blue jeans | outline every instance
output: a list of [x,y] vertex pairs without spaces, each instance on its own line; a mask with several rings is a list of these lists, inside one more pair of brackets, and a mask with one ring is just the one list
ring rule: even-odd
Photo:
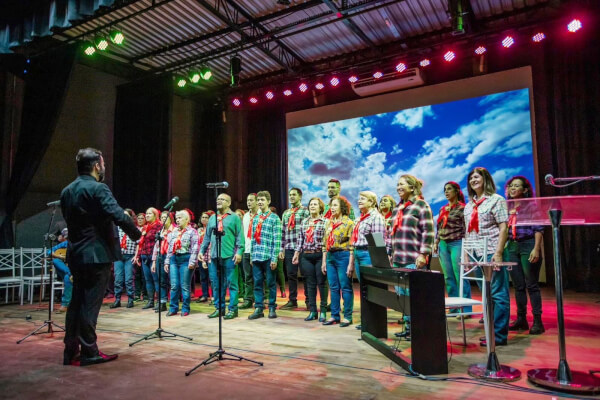
[[225,274],[223,278],[224,284],[219,300],[219,277],[217,267],[217,259],[211,259],[209,266],[209,274],[215,298],[214,304],[216,309],[225,309],[225,300],[227,288],[229,288],[230,295],[229,310],[232,311],[236,311],[238,307],[238,270],[231,256],[227,258],[222,259],[222,264]]
[[70,279],[71,275],[72,275],[69,268],[63,261],[59,259],[53,258],[53,263],[57,273],[58,277],[62,279],[64,284],[64,289],[61,301],[61,305],[64,307],[68,307],[71,301],[73,288],[73,284]]
[[179,309],[179,302],[180,296],[183,298],[182,303],[181,312],[190,312],[190,306],[191,294],[190,290],[191,284],[191,278],[193,271],[189,269],[190,254],[176,254],[171,256],[169,273],[171,286],[170,299],[170,312],[177,312]]
[[201,297],[210,297],[209,286],[209,272],[208,268],[204,269],[201,262],[199,262],[199,273],[201,285]]
[[[488,295],[491,295],[493,303],[494,318],[495,340],[501,342],[507,340],[510,314],[509,281],[507,267],[501,267],[500,271],[494,271],[492,276],[491,291]],[[478,276],[482,275],[480,268],[476,272]],[[488,255],[488,261],[491,261],[492,255]]]
[[115,278],[114,287],[115,300],[119,301],[123,292],[123,288],[125,287],[127,295],[130,300],[134,300],[134,285],[133,266],[132,262],[133,254],[123,254],[123,261],[114,261],[114,274]]
[[360,270],[359,266],[372,266],[372,263],[368,250],[363,250],[355,249],[354,252],[355,269],[357,277],[360,283]]
[[327,278],[330,286],[331,308],[331,314],[333,319],[340,320],[340,313],[341,309],[340,300],[342,297],[344,304],[344,310],[343,312],[345,320],[352,321],[353,306],[354,296],[351,279],[346,274],[349,262],[350,255],[348,251],[340,251],[336,252],[328,252],[326,261],[327,267]]
[[263,287],[266,274],[266,280],[269,293],[269,309],[276,309],[276,276],[277,270],[271,270],[270,265],[270,260],[266,260],[264,261],[252,261],[252,268],[254,284],[254,288],[255,308],[262,310],[264,309],[264,291]]
[[148,301],[154,301],[154,294],[159,292],[158,282],[157,279],[157,275],[151,272],[152,259],[151,255],[141,255],[140,257],[145,280],[148,297]]
[[[449,297],[459,297],[460,273],[462,268],[460,264],[462,244],[462,240],[448,241],[440,240],[439,245],[439,257],[445,279],[447,293]],[[467,280],[463,280],[463,298],[471,298],[471,291],[470,282]],[[472,312],[472,307],[463,307],[463,312]],[[453,312],[456,310],[451,310],[449,311]]]

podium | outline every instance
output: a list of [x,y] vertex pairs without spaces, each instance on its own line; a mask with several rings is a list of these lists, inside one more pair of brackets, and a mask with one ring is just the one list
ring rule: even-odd
[[600,195],[586,195],[582,196],[573,196],[515,199],[507,200],[508,210],[516,209],[517,213],[516,225],[551,225],[553,234],[553,253],[555,269],[555,283],[559,347],[559,363],[557,368],[537,368],[527,371],[528,379],[534,384],[556,390],[570,392],[590,392],[594,393],[600,391],[600,378],[588,373],[571,370],[567,362],[564,320],[562,276],[561,263],[560,225],[570,225],[579,226],[600,224]]

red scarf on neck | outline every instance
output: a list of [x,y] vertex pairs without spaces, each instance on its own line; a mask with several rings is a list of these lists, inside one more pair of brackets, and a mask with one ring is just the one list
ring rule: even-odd
[[305,233],[306,237],[306,243],[313,243],[314,241],[314,229],[316,224],[322,219],[318,218],[317,218],[311,221],[309,226]]
[[473,202],[474,204],[468,228],[468,232],[472,232],[473,230],[479,233],[479,223],[478,208],[487,198],[485,197],[481,199]]
[[223,220],[229,216],[231,214],[225,213],[227,214],[222,214],[217,216],[217,229],[219,232],[223,232]]
[[156,220],[155,221],[149,224],[145,224],[142,229],[142,235],[140,239],[138,244],[138,248],[142,249],[144,242],[145,242],[147,233],[150,229],[151,228],[158,224],[160,224],[160,221]]
[[408,200],[398,207],[398,210],[392,226],[392,235],[394,235],[398,229],[400,229],[402,225],[403,216],[404,210],[414,203]]
[[251,239],[252,236],[251,236],[253,224],[253,221],[257,214],[252,215],[249,211],[250,215],[250,221],[249,226],[247,232],[247,236],[246,234],[247,239]]
[[355,244],[358,239],[359,235],[359,227],[361,222],[370,216],[370,211],[369,213],[363,214],[361,216],[360,220],[356,223],[354,228],[353,231],[351,239],[351,244]]
[[332,215],[331,206],[325,214],[324,217],[326,219],[331,219],[332,217]]
[[175,241],[173,247],[172,253],[175,254],[178,249],[179,251],[182,247],[182,242],[181,244],[182,237],[185,232],[187,229],[187,227],[183,229],[179,228],[179,232],[178,236]]
[[291,215],[288,221],[287,227],[289,231],[290,230],[294,229],[296,225],[296,222],[295,215],[299,208],[300,207],[296,207],[291,209]]
[[510,229],[511,227],[512,237],[514,239],[516,239],[516,232],[517,216],[519,208],[519,206],[517,206],[509,213],[508,226]]
[[124,250],[125,250],[127,246],[126,247],[127,241],[127,236],[128,235],[124,234],[121,240],[120,244],[120,248]]
[[335,239],[334,232],[338,227],[342,225],[342,221],[335,223],[331,220],[332,227],[331,225],[331,230],[328,236],[326,246],[326,250],[327,248],[328,252],[335,243]]
[[441,208],[439,216],[437,221],[437,225],[439,226],[441,221],[442,225],[441,227],[442,229],[446,227],[449,215],[449,212],[453,209],[459,206],[463,206],[463,208],[465,204],[461,202],[458,202],[453,205],[449,203],[445,206]]
[[255,238],[257,244],[261,244],[261,234],[263,222],[270,216],[272,212],[267,213],[269,214],[261,215],[259,218],[259,220],[257,224],[256,230],[254,234],[254,240]]

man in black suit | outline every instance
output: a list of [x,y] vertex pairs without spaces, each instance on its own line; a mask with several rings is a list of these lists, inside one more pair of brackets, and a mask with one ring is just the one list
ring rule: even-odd
[[60,201],[63,216],[67,224],[70,238],[67,254],[67,258],[73,277],[73,296],[66,315],[66,325],[64,359],[64,365],[89,365],[115,360],[117,355],[106,355],[98,350],[95,330],[99,313],[110,275],[112,262],[122,259],[119,243],[115,236],[115,223],[119,226],[134,240],[140,239],[141,234],[131,219],[117,203],[107,185],[103,184],[105,169],[102,152],[91,148],[80,149],[76,157],[78,177],[62,191]]

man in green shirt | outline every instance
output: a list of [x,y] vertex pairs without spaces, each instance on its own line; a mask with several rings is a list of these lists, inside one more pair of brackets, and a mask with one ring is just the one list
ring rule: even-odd
[[[339,180],[333,178],[329,180],[327,188],[327,192],[329,199],[329,203],[325,207],[324,214],[324,218],[329,219],[331,218],[330,206],[332,201],[340,195],[341,189],[341,184]],[[349,205],[349,218],[355,221],[355,217],[353,209],[351,205]]]

